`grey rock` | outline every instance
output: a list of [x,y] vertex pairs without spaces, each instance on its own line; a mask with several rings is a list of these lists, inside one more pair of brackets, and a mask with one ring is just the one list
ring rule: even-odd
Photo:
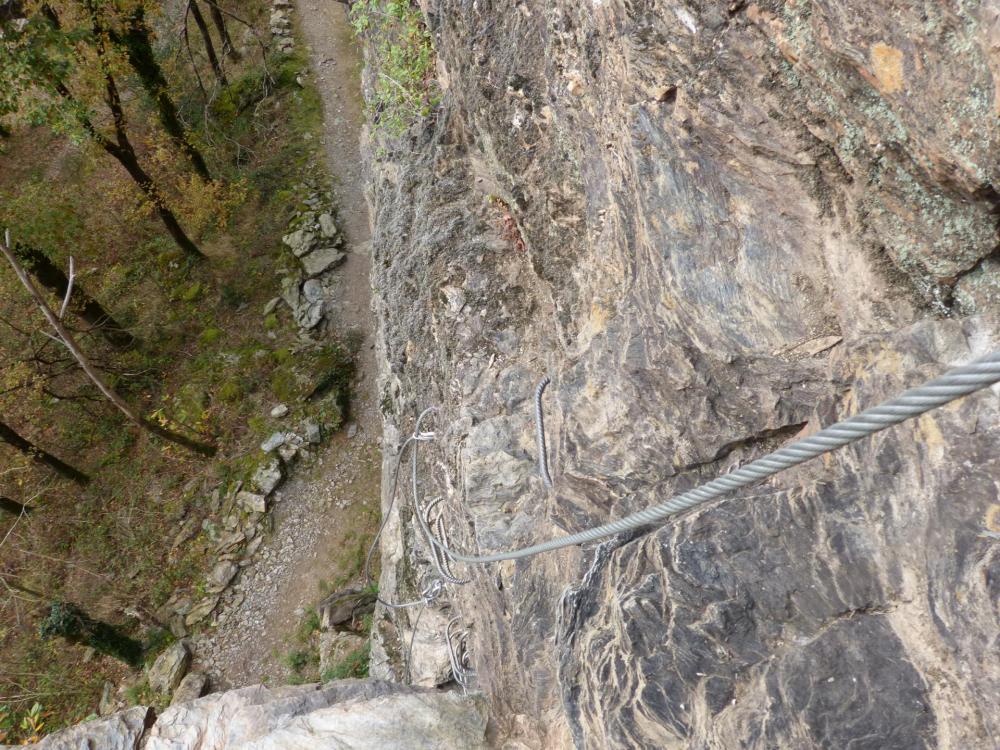
[[327,212],[319,214],[318,221],[322,236],[327,239],[332,239],[338,235],[338,229],[331,214]]
[[191,627],[205,619],[213,612],[218,605],[220,596],[217,594],[212,594],[207,596],[193,606],[184,618],[184,625]]
[[313,445],[317,445],[321,443],[322,437],[321,427],[315,420],[308,420],[303,423],[302,428],[306,442]]
[[322,628],[329,629],[341,626],[350,625],[352,621],[374,611],[375,594],[353,588],[329,594],[317,607]]
[[305,273],[310,276],[315,276],[320,274],[339,264],[346,258],[346,254],[342,251],[335,247],[326,247],[322,248],[318,248],[308,255],[300,259]]
[[236,496],[236,501],[240,507],[248,511],[264,513],[267,509],[267,499],[265,494],[255,493],[247,491],[239,491]]
[[281,297],[293,312],[301,306],[302,302],[301,287],[301,279],[295,276],[288,276],[281,279]]
[[270,299],[266,304],[263,310],[263,315],[266,316],[270,314],[275,310],[282,300],[281,296]]
[[278,454],[282,461],[287,465],[291,464],[298,456],[299,448],[297,445],[288,443],[281,446],[278,450]]
[[147,675],[150,687],[155,691],[165,694],[170,694],[175,689],[189,669],[192,659],[192,655],[188,646],[184,641],[178,641],[170,646],[156,658]]
[[304,304],[295,310],[293,317],[301,329],[310,330],[314,328],[322,321],[324,313],[324,305],[322,301]]
[[304,229],[300,229],[282,237],[283,242],[288,246],[296,257],[301,257],[309,252],[313,249],[316,239],[316,235],[311,231]]
[[275,458],[259,466],[253,475],[251,481],[252,485],[261,493],[266,496],[272,492],[280,485],[284,478],[282,467],[279,459]]
[[183,679],[175,690],[171,700],[171,705],[175,705],[189,702],[200,698],[204,693],[208,683],[208,679],[206,675],[200,672],[190,672]]
[[244,551],[244,559],[248,559],[252,558],[260,547],[263,541],[263,536],[259,536],[250,541]]
[[271,409],[270,414],[271,418],[279,418],[283,417],[289,413],[289,407],[285,404],[279,404]]
[[322,319],[324,311],[324,302],[325,296],[322,284],[317,279],[309,279],[302,286],[301,293],[301,300],[293,310],[293,316],[300,327],[308,330],[314,328]]
[[103,685],[102,692],[98,707],[98,714],[101,716],[107,716],[116,712],[119,708],[115,693],[115,684],[106,680]]
[[278,431],[274,433],[262,443],[260,447],[265,453],[269,453],[276,449],[285,443],[287,433]]
[[244,532],[239,530],[233,530],[221,536],[215,548],[217,553],[222,554],[231,552],[237,548],[246,538]]
[[234,562],[224,560],[217,563],[209,575],[208,579],[210,590],[220,591],[228,586],[238,571],[238,567]]
[[315,279],[309,279],[302,286],[302,292],[305,299],[309,302],[322,302],[325,298],[323,287],[321,282]]

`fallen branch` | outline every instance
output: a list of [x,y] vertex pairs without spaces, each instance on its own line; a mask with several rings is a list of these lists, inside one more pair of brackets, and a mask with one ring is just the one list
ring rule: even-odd
[[10,264],[18,278],[29,293],[58,337],[50,336],[68,349],[86,374],[102,394],[133,423],[162,438],[180,445],[188,449],[206,456],[213,456],[217,450],[214,445],[204,443],[168,429],[150,420],[143,418],[108,384],[80,348],[72,335],[49,306],[13,253],[8,230],[0,247],[0,251]]

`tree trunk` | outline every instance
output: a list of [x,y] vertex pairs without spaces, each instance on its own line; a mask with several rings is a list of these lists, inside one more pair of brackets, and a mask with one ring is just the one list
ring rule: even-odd
[[206,181],[211,181],[211,176],[201,153],[191,142],[178,113],[176,106],[170,96],[166,79],[153,50],[149,28],[140,9],[130,20],[125,35],[120,41],[125,47],[130,64],[136,72],[143,86],[156,105],[161,123],[172,140],[187,155],[199,176]]
[[61,340],[93,383],[97,386],[98,390],[133,423],[160,437],[206,456],[213,456],[217,450],[215,446],[189,438],[142,417],[116,392],[108,385],[80,348],[72,335],[50,308],[12,252],[7,241],[0,242],[0,253],[7,259],[21,283],[29,293]]
[[[76,284],[73,291],[73,299],[70,309],[102,335],[109,343],[119,349],[128,349],[135,345],[135,338],[124,329],[102,305]],[[42,251],[22,243],[15,243],[13,248],[15,253],[27,267],[38,282],[61,299],[66,295],[69,281],[63,270],[53,263]]]
[[186,253],[200,260],[206,257],[186,234],[173,213],[166,205],[152,178],[141,166],[131,144],[126,141],[124,147],[105,140],[102,145],[109,154],[115,157],[128,172],[143,193],[153,204],[162,222],[177,245]]
[[231,60],[236,61],[240,60],[241,56],[239,52],[235,49],[228,31],[223,14],[218,4],[218,0],[207,0],[210,8],[210,14],[223,45],[223,53]]
[[152,178],[141,166],[127,133],[125,114],[115,79],[105,59],[106,54],[104,31],[91,1],[86,5],[91,14],[98,56],[101,61],[105,82],[105,102],[111,111],[116,140],[113,141],[98,130],[80,107],[63,81],[57,79],[54,83],[55,91],[74,106],[78,123],[105,151],[117,159],[128,172],[144,194],[154,205],[159,216],[177,245],[185,252],[199,259],[205,257],[194,243],[187,236],[174,215],[167,207]]
[[0,511],[16,516],[20,516],[23,514],[28,514],[31,512],[31,508],[9,498],[0,495]]
[[13,428],[0,421],[0,441],[6,443],[35,461],[45,465],[64,477],[83,485],[89,483],[90,479],[87,475],[40,448],[21,436]]
[[216,54],[215,48],[208,27],[197,3],[197,0],[189,0],[188,6],[203,38],[207,55],[214,73],[221,86],[229,86],[224,71]]

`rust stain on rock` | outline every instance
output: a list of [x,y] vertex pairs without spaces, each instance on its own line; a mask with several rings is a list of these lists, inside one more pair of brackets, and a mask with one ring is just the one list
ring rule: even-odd
[[880,42],[871,47],[871,60],[879,90],[885,93],[893,93],[902,89],[904,81],[903,72],[903,51]]

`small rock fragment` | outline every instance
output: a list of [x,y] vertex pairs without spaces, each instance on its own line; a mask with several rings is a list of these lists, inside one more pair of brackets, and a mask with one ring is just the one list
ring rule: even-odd
[[284,404],[279,404],[271,410],[270,415],[273,418],[279,418],[283,417],[287,415],[289,411],[289,407]]

